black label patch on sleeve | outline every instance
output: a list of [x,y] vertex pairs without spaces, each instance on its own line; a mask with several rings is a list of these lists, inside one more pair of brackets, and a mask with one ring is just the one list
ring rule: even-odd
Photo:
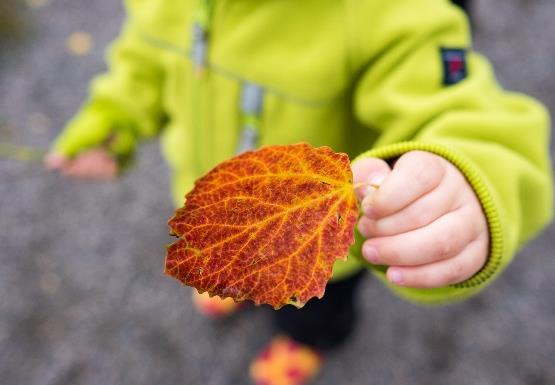
[[466,78],[468,74],[467,70],[466,49],[445,48],[441,48],[441,55],[443,66],[444,77],[443,80],[444,85],[453,85],[460,82]]

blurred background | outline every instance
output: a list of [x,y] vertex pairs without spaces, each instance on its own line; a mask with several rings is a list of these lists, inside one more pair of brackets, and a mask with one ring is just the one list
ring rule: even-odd
[[[172,213],[167,182],[168,175],[155,143],[141,149],[136,168],[117,183],[78,182],[45,172],[36,160],[40,153],[18,151],[19,161],[0,158],[0,383],[23,385],[204,384],[213,385],[248,384],[248,360],[271,338],[267,309],[251,309],[224,321],[208,322],[192,310],[189,290],[162,274],[165,243],[169,242],[165,223]],[[349,345],[330,356],[315,385],[359,384],[542,385],[555,384],[555,265],[553,258],[555,231],[553,226],[522,252],[504,275],[481,295],[464,303],[436,309],[422,308],[400,301],[373,279],[366,279],[362,292],[362,323]],[[124,14],[119,0],[0,0],[0,141],[45,149],[85,98],[89,78],[105,68],[103,61],[105,45],[116,36]],[[555,22],[554,0],[477,0],[473,3],[476,48],[492,59],[500,81],[507,88],[535,96],[555,112]]]

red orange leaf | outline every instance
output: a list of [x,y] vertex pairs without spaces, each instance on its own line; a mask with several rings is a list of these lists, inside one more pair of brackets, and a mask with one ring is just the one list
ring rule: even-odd
[[327,147],[313,148],[305,143],[285,146],[272,146],[243,154],[222,163],[196,182],[194,189],[187,195],[185,204],[169,221],[170,230],[180,238],[167,248],[166,273],[202,292],[238,300],[253,300],[256,304],[267,303],[278,309],[287,303],[301,308],[310,298],[323,296],[326,283],[331,278],[333,262],[345,258],[349,247],[354,241],[353,231],[357,216],[357,208],[349,159],[346,154],[336,153]]

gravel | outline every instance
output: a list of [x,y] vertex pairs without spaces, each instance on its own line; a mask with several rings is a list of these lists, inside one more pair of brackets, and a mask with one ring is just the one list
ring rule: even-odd
[[[136,168],[117,183],[88,183],[69,180],[44,172],[40,165],[0,159],[0,383],[24,385],[206,384],[217,385],[248,383],[248,360],[271,337],[267,309],[250,309],[225,321],[207,322],[192,310],[189,290],[161,274],[165,242],[169,243],[165,223],[172,211],[167,183],[168,174],[155,143],[142,147]],[[550,227],[520,254],[504,275],[481,295],[461,304],[432,309],[417,307],[395,297],[373,279],[366,280],[361,298],[362,322],[350,344],[330,356],[315,385],[359,384],[544,385],[555,384],[555,299],[554,228]],[[119,2],[104,0],[29,1],[33,6],[19,13],[28,22],[19,40],[0,41],[0,140],[45,148],[85,97],[89,77],[103,69],[104,46],[116,35],[124,13]],[[502,85],[535,96],[553,110],[555,106],[555,80],[551,71],[554,60],[555,4],[552,0],[481,0],[475,3],[476,48],[491,57]],[[66,51],[65,40],[74,32],[86,32],[93,36],[93,48],[87,56],[72,56]]]

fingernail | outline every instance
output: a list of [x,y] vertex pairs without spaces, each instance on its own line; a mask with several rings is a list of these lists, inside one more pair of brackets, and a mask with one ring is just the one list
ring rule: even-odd
[[363,255],[365,259],[369,262],[373,264],[379,264],[379,258],[377,249],[373,246],[369,245],[365,245],[363,248]]
[[369,217],[369,218],[373,218],[372,197],[375,193],[377,189],[383,182],[385,178],[385,174],[378,173],[376,174],[370,174],[367,179],[367,183],[370,185],[365,186],[364,191],[364,198],[361,204],[361,207],[365,215]]
[[400,271],[393,269],[389,269],[387,273],[388,278],[390,281],[391,282],[395,284],[402,284],[403,282],[403,277]]
[[377,174],[370,174],[367,178],[367,182],[371,185],[365,186],[364,193],[364,195],[367,196],[375,192],[377,186],[379,187],[383,182],[385,178],[385,175],[380,173],[375,173]]

